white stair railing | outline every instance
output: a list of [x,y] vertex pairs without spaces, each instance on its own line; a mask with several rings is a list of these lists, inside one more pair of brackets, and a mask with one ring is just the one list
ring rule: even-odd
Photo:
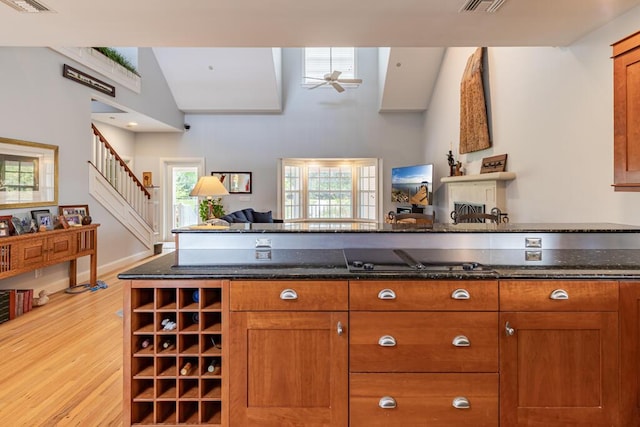
[[92,123],[92,128],[94,136],[93,141],[93,158],[92,163],[97,170],[124,199],[133,209],[147,224],[151,225],[152,221],[149,201],[151,197],[149,192],[129,168],[126,163],[117,153],[95,126]]

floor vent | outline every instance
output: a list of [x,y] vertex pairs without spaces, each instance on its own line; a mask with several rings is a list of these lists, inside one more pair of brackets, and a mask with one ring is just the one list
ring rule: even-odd
[[54,12],[43,4],[35,0],[0,0],[0,1],[21,12],[28,13]]
[[493,13],[497,11],[507,0],[466,0],[458,12],[480,12]]

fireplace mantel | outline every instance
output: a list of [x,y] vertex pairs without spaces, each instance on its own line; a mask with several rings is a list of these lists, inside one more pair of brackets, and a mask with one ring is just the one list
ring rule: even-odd
[[467,175],[446,177],[442,177],[441,180],[442,183],[460,182],[483,181],[505,181],[512,180],[516,178],[516,174],[513,172],[490,172],[492,173],[487,173],[475,175]]
[[449,213],[453,212],[456,203],[480,204],[484,205],[486,213],[495,207],[499,208],[503,213],[507,213],[506,198],[506,183],[511,180],[515,180],[516,174],[513,172],[492,172],[475,175],[469,175],[446,177],[441,177],[441,182],[447,185],[447,204]]

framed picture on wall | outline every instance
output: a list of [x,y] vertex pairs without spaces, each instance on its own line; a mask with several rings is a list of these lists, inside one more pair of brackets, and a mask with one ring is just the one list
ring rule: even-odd
[[211,172],[211,175],[217,177],[225,187],[230,194],[248,194],[252,193],[252,172]]

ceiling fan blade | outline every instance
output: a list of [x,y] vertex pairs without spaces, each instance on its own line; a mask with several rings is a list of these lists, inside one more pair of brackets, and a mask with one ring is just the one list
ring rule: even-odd
[[324,82],[317,84],[313,86],[309,87],[309,89],[314,89],[318,87],[323,86],[327,84],[327,82]]
[[345,83],[358,84],[362,83],[362,79],[337,79],[336,81],[341,83]]
[[344,91],[345,90],[339,83],[335,82],[331,82],[330,84],[340,93]]
[[313,77],[305,76],[304,79],[319,80],[326,81],[326,79],[324,78]]
[[330,80],[332,81],[337,80],[341,72],[336,70],[331,73],[325,74],[325,80]]

